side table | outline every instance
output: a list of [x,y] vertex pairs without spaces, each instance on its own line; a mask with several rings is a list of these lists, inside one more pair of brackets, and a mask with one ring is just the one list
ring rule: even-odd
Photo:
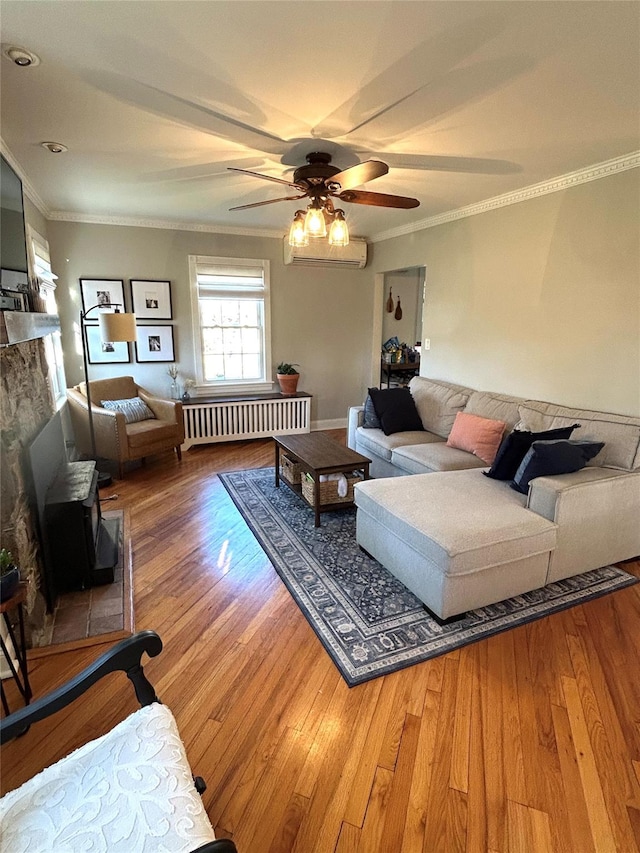
[[[28,676],[23,610],[23,604],[26,599],[28,584],[22,581],[17,590],[11,598],[0,604],[0,610],[18,662],[18,671],[15,666],[4,639],[0,634],[0,647],[11,671],[13,677],[24,700],[25,705],[29,704],[32,694]],[[18,611],[19,632],[20,636],[18,641],[8,613],[14,609]],[[2,704],[5,715],[9,716],[10,712],[3,685],[0,681],[0,691]]]

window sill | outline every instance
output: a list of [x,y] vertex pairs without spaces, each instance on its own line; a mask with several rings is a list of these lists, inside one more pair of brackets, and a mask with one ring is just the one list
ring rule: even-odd
[[196,392],[191,396],[240,395],[238,394],[268,393],[274,391],[275,383],[271,382],[239,383],[228,383],[199,383],[194,390]]

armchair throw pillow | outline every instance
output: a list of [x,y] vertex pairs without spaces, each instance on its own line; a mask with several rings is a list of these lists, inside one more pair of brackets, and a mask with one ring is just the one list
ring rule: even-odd
[[104,408],[111,411],[119,411],[124,415],[126,423],[132,423],[155,418],[154,413],[140,397],[120,400],[104,400],[99,404]]

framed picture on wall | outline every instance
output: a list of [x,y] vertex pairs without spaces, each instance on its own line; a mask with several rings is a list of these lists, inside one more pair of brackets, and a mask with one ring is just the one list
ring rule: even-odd
[[106,343],[102,341],[99,326],[86,324],[85,327],[87,338],[87,353],[89,363],[96,364],[129,363],[131,360],[129,346],[127,342],[118,342]]
[[132,304],[132,309],[138,318],[145,319],[172,319],[171,288],[170,281],[140,280],[130,280]]
[[108,307],[109,303],[119,305],[122,312],[126,311],[124,297],[124,280],[79,278],[83,311],[87,311],[93,307],[98,306],[86,322],[97,321],[98,313],[113,312],[114,307]]
[[137,325],[137,340],[135,344],[137,362],[175,362],[173,325]]

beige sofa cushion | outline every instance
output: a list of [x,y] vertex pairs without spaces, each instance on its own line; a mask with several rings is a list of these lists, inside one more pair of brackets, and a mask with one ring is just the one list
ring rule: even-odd
[[451,471],[475,468],[486,468],[487,464],[473,454],[450,446],[444,440],[434,443],[400,447],[394,449],[391,455],[391,460],[394,465],[410,474],[419,474],[438,471]]
[[507,431],[511,431],[515,425],[520,419],[519,406],[526,402],[524,399],[507,395],[502,395],[490,392],[472,391],[464,410],[466,414],[471,414],[495,420],[503,421],[506,425]]
[[575,439],[606,442],[604,448],[588,465],[609,467],[630,470],[638,466],[638,456],[640,444],[640,418],[565,407],[543,402],[528,401],[520,407],[520,428],[536,432],[570,425],[577,422],[582,425],[572,433]]
[[478,471],[469,470],[418,475],[402,478],[401,500],[398,499],[400,480],[388,478],[361,482],[355,486],[355,503],[379,523],[438,566],[442,573],[449,576],[472,573],[490,566],[505,564],[537,554],[546,554],[556,546],[556,524],[525,508],[525,497],[511,489],[507,483],[487,479]]
[[381,429],[366,429],[359,427],[357,431],[357,440],[360,449],[365,455],[370,452],[387,461],[391,460],[392,453],[396,448],[406,445],[418,446],[434,442],[443,443],[443,439],[429,432],[415,431],[400,432],[386,436]]
[[456,414],[464,409],[472,390],[459,386],[433,381],[418,375],[410,380],[409,387],[425,430],[432,432],[444,438],[448,436],[454,422]]

